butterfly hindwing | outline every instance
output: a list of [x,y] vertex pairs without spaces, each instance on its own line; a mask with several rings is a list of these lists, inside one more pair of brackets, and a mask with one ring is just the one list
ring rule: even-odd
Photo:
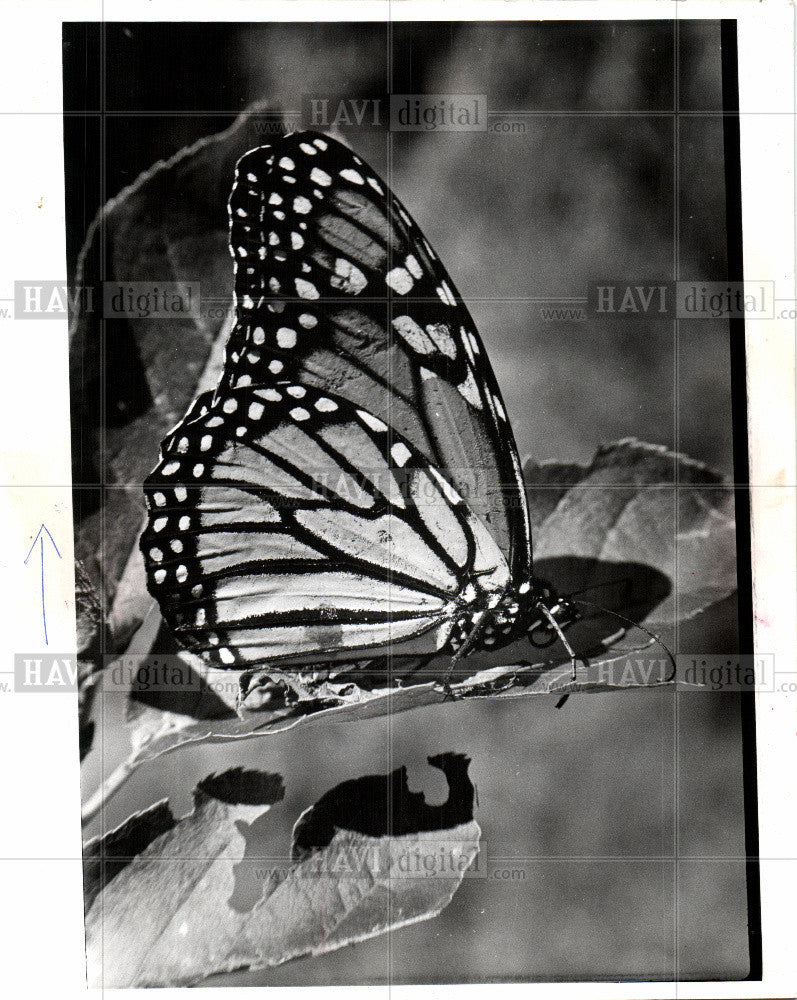
[[226,668],[275,661],[279,664],[343,660],[382,654],[387,647],[398,657],[428,656],[443,647],[453,628],[480,607],[494,605],[510,581],[509,568],[494,539],[460,496],[414,446],[374,414],[333,393],[297,383],[275,384],[204,393],[162,445],[161,461],[144,485],[150,517],[141,542],[151,589],[173,631],[185,644]]
[[412,218],[379,177],[352,151],[329,137],[303,131],[247,153],[239,162],[230,203],[230,244],[236,270],[237,324],[230,339],[220,393],[288,378],[302,385],[328,389],[368,410],[416,447],[452,484],[494,536],[516,580],[527,578],[531,571],[531,547],[524,492],[515,444],[493,372],[474,324],[444,267]]

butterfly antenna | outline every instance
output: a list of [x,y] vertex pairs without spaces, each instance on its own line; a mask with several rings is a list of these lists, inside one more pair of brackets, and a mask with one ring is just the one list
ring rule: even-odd
[[[644,632],[655,642],[659,643],[665,651],[672,665],[672,672],[668,680],[675,676],[677,669],[675,657],[666,644],[662,641],[660,637],[641,624],[619,613],[606,608],[593,602],[580,600],[574,600],[573,603],[590,607],[610,616],[612,616],[625,623]],[[568,601],[572,598],[568,597]]]
[[557,634],[570,657],[572,674],[572,680],[575,681],[577,674],[577,661],[575,653],[556,619],[544,602],[540,600],[536,605],[536,609],[540,611]]

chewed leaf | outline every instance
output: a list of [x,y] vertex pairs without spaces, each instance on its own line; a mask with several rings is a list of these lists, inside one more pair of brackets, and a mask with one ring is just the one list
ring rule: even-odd
[[87,912],[105,886],[123,870],[136,856],[142,853],[153,840],[174,827],[176,822],[166,801],[162,801],[130,817],[118,827],[102,837],[97,837],[83,845],[84,901]]
[[[89,986],[124,987],[189,985],[223,970],[275,966],[299,956],[332,950],[438,914],[450,901],[479,850],[480,829],[473,819],[474,789],[467,775],[468,757],[448,753],[428,760],[444,773],[450,787],[446,803],[428,807],[422,795],[410,792],[404,767],[386,776],[367,776],[336,786],[298,819],[289,852],[268,842],[267,809],[283,797],[282,781],[276,776],[238,769],[205,779],[196,789],[194,811],[175,823],[162,803],[92,844],[92,857],[102,856],[111,874],[101,885],[95,878],[86,920]],[[163,832],[153,838],[155,813],[160,817]],[[128,857],[138,836],[138,854]],[[264,869],[264,858],[280,864]]]

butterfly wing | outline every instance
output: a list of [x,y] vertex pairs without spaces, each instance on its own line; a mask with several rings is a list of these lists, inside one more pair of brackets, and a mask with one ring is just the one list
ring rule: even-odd
[[522,478],[515,443],[492,369],[471,317],[439,259],[404,207],[366,164],[346,147],[325,135],[296,133],[249,152],[239,162],[230,202],[231,250],[235,261],[238,322],[230,339],[220,392],[287,378],[300,384],[330,390],[370,411],[425,455],[430,465],[441,471],[493,535],[516,581],[531,576],[531,540]]
[[163,444],[160,463],[144,484],[150,518],[141,540],[150,589],[158,599],[166,621],[184,644],[226,668],[273,661],[279,664],[357,659],[384,654],[386,647],[398,657],[426,656],[440,650],[457,624],[469,620],[478,607],[494,606],[511,579],[501,549],[466,503],[411,442],[401,437],[380,418],[337,394],[296,383],[240,388],[202,394]]

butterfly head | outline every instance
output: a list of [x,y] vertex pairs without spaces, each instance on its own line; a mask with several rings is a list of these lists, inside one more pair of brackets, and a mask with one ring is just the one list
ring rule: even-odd
[[527,594],[525,620],[528,639],[535,648],[546,648],[556,641],[560,633],[583,617],[574,602],[565,597],[560,597],[549,583],[542,579],[537,578],[532,581],[522,585],[519,589]]
[[536,648],[545,648],[555,643],[560,631],[566,629],[582,617],[572,601],[558,596],[552,586],[546,581],[535,579],[508,590],[501,597],[482,590],[472,583],[461,595],[462,604],[448,643],[451,652],[458,658],[474,649],[499,649],[525,636]]

